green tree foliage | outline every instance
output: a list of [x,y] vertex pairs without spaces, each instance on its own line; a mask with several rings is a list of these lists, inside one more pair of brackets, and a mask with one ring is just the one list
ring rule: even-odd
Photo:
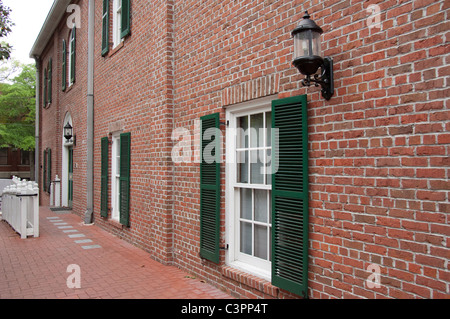
[[35,137],[34,139],[35,130],[35,66],[32,64],[25,65],[21,64],[21,73],[12,80],[12,84],[0,83],[0,147],[14,147],[26,150],[33,150],[35,146]]
[[[11,32],[11,28],[14,24],[10,18],[10,14],[11,10],[10,8],[4,5],[3,6],[2,0],[0,0],[0,38],[5,37]],[[12,48],[8,43],[2,42],[0,44],[0,61],[2,60],[6,60],[10,58],[10,56]]]

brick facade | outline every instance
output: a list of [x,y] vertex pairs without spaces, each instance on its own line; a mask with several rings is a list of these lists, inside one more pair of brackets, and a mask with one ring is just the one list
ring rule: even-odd
[[[173,130],[185,128],[195,136],[197,122],[201,116],[219,112],[224,122],[227,109],[244,102],[270,97],[274,99],[307,94],[309,143],[309,280],[308,297],[313,298],[450,298],[449,160],[448,61],[448,4],[444,1],[277,1],[269,0],[247,1],[135,1],[131,0],[131,34],[117,47],[102,56],[102,1],[95,1],[94,118],[94,223],[145,250],[150,257],[166,264],[173,264],[219,287],[233,296],[253,298],[285,298],[298,297],[273,285],[268,281],[235,268],[226,263],[226,250],[221,250],[219,265],[199,257],[200,187],[198,160],[176,164],[170,155],[177,140],[172,140]],[[65,14],[40,57],[41,75],[49,58],[53,59],[53,96],[51,106],[40,109],[40,155],[47,148],[52,148],[52,173],[62,176],[62,127],[67,111],[71,114],[75,135],[73,212],[82,216],[86,208],[86,151],[87,35],[88,1],[80,1],[81,25],[76,34],[76,82],[63,93],[61,89],[61,40],[69,37]],[[101,137],[111,138],[114,132],[131,132],[130,228],[100,216]],[[290,33],[301,19],[305,9],[322,29],[322,52],[334,60],[335,93],[329,102],[323,99],[318,88],[301,86],[302,77],[292,65],[293,42]],[[225,165],[221,165],[221,245],[226,246]],[[371,274],[367,268],[374,263],[381,269],[381,288],[368,288],[366,280]],[[49,205],[48,195],[43,193],[41,205]],[[375,14],[368,7],[375,4]],[[221,125],[223,136],[227,127]]]

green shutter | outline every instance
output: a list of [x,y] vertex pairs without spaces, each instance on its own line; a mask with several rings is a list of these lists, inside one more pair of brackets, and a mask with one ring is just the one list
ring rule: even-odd
[[52,59],[49,60],[48,69],[48,103],[51,103],[52,101]]
[[301,296],[307,297],[308,263],[308,142],[307,109],[306,95],[272,101],[272,125],[273,129],[272,138],[274,145],[273,154],[272,197],[272,284]]
[[71,37],[70,45],[71,47],[71,61],[70,68],[70,82],[73,83],[75,82],[75,62],[76,56],[75,52],[76,48],[76,26],[74,26],[72,30]]
[[131,137],[131,133],[122,133],[120,136],[120,167],[119,192],[120,219],[120,223],[126,226],[129,226],[129,208],[130,186],[130,159]]
[[219,134],[214,134],[219,132],[219,124],[220,112],[201,117],[201,146],[200,179],[200,256],[213,262],[219,263],[220,224],[220,141]]
[[123,38],[128,35],[129,35],[131,30],[130,27],[130,0],[122,0],[122,5],[121,24],[121,38]]
[[44,73],[43,90],[43,107],[46,108],[47,102],[48,78],[47,69],[44,69]]
[[45,149],[43,153],[43,181],[42,186],[43,184],[43,190],[44,192],[47,191],[47,149]]
[[65,91],[66,89],[66,78],[67,78],[66,74],[67,68],[66,64],[67,56],[67,49],[66,42],[63,38],[62,43],[62,91]]
[[107,218],[108,216],[108,160],[109,144],[108,137],[103,137],[101,140],[101,216]]
[[108,53],[109,49],[109,25],[110,13],[109,6],[110,8],[109,1],[110,0],[103,0],[103,5],[102,26],[102,53],[101,51],[102,56],[106,55]]
[[51,193],[50,192],[50,188],[52,172],[51,171],[52,166],[51,159],[51,149],[48,149],[47,152],[48,159],[47,160],[47,183],[46,188],[47,186],[47,192]]

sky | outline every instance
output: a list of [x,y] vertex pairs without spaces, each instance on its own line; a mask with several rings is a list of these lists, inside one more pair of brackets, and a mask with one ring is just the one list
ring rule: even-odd
[[10,16],[15,25],[12,28],[12,32],[5,38],[1,38],[1,40],[6,42],[13,46],[13,50],[11,57],[23,63],[34,63],[34,59],[29,59],[29,54],[34,43],[49,12],[54,0],[2,0],[3,4],[12,9]]

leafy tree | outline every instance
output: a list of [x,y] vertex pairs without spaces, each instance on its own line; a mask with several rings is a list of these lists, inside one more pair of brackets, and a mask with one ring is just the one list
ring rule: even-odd
[[33,150],[35,145],[35,140],[34,136],[35,132],[35,68],[33,64],[26,65],[22,64],[20,73],[12,80],[12,84],[0,83],[0,147],[14,147],[26,150]]
[[[0,38],[2,37],[6,37],[11,31],[11,29],[14,24],[10,18],[10,14],[11,10],[10,8],[4,5],[3,6],[2,0],[0,0]],[[10,56],[12,48],[8,43],[2,42],[0,44],[0,61],[2,60],[6,60],[10,58]]]

